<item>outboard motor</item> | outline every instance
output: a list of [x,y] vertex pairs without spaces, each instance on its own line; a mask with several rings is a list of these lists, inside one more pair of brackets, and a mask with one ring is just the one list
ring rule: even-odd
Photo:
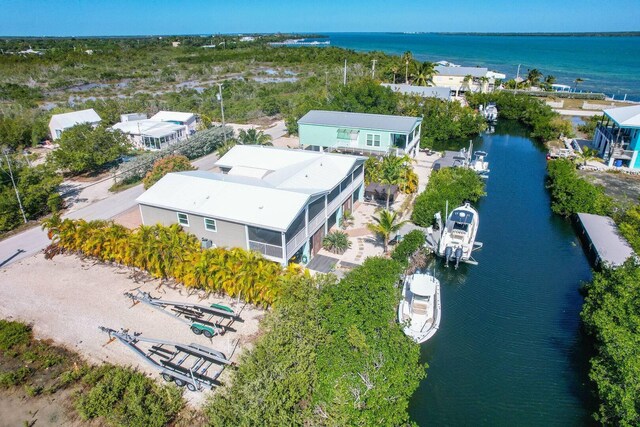
[[455,267],[457,269],[459,265],[459,263],[462,257],[463,252],[462,247],[458,247],[455,251],[455,258],[456,262]]
[[452,247],[451,246],[447,246],[445,249],[444,255],[445,259],[445,266],[448,267],[448,264],[451,258],[453,251]]

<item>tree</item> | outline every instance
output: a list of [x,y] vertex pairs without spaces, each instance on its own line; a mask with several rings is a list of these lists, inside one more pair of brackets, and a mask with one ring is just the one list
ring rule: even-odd
[[168,173],[173,172],[187,171],[195,169],[190,162],[187,157],[180,155],[174,155],[159,159],[154,162],[153,169],[147,173],[143,180],[144,188],[148,189]]
[[272,145],[271,140],[272,139],[270,135],[266,134],[262,131],[258,131],[254,128],[246,130],[240,129],[237,140],[239,144],[248,145],[257,145],[270,146]]
[[387,195],[386,208],[389,209],[390,204],[391,185],[400,185],[403,178],[407,178],[406,168],[410,166],[412,160],[408,155],[398,156],[391,154],[384,157],[381,162],[379,172],[379,183],[387,185]]
[[333,98],[329,103],[326,109],[335,111],[356,112],[362,112],[378,114],[395,114],[397,110],[399,95],[393,92],[391,88],[382,86],[375,81],[368,78],[361,81],[344,86],[340,86],[334,94]]
[[433,77],[436,73],[435,64],[431,62],[423,62],[417,64],[415,68],[414,84],[420,86],[426,86],[433,83]]
[[579,84],[585,81],[581,78],[576,78],[574,81],[575,85],[574,88],[574,92],[576,92]]
[[323,248],[327,250],[337,254],[341,254],[351,247],[352,244],[347,233],[340,231],[335,231],[329,233],[323,238],[322,243]]
[[587,147],[583,147],[581,152],[577,152],[577,157],[576,159],[582,162],[582,164],[586,166],[588,161],[590,161],[595,160],[599,158],[599,154],[598,150],[591,148]]
[[407,51],[401,56],[403,65],[404,63],[405,69],[405,84],[409,84],[409,69],[414,60],[412,52],[408,51]]
[[389,241],[391,235],[398,232],[402,226],[409,221],[400,221],[400,218],[397,212],[391,212],[387,210],[380,210],[377,216],[373,216],[374,222],[367,225],[368,229],[383,239],[384,252],[387,253]]
[[112,131],[100,125],[94,129],[90,124],[80,124],[64,131],[58,141],[59,147],[51,155],[53,161],[58,167],[66,169],[75,174],[97,171],[117,159],[132,147],[126,135],[119,131]]
[[551,86],[556,83],[556,77],[552,75],[547,75],[544,82],[546,87],[548,90],[551,89]]
[[397,74],[401,71],[401,66],[398,62],[394,60],[389,65],[386,72],[392,75],[392,83],[396,85],[396,78]]
[[637,204],[627,209],[618,222],[619,228],[621,233],[628,241],[636,253],[640,253],[640,205]]
[[529,70],[527,75],[526,80],[530,85],[535,86],[540,82],[540,80],[543,76],[543,75],[539,70],[534,68],[534,69]]
[[471,83],[473,79],[473,76],[471,75],[466,75],[463,79],[463,87],[467,88],[464,90],[466,91],[470,91],[471,89]]

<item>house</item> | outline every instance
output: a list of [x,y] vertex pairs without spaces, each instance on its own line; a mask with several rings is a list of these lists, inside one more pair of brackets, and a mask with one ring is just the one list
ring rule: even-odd
[[389,87],[394,91],[406,95],[417,96],[425,98],[435,98],[447,101],[451,101],[451,92],[450,88],[446,87],[415,86],[404,84],[394,84],[382,83],[382,86]]
[[137,199],[143,223],[147,225],[159,223],[165,225],[178,223],[202,240],[203,246],[234,247],[258,251],[267,258],[285,265],[291,260],[306,263],[322,248],[322,240],[329,230],[340,225],[344,213],[357,207],[364,194],[364,158],[357,156],[259,146],[236,145],[216,163],[222,172],[189,171],[167,174]]
[[624,167],[640,170],[640,105],[630,106],[603,110],[604,115],[602,119],[598,124],[595,131],[593,142],[593,147],[599,151],[599,153],[609,166]]
[[150,120],[164,122],[170,122],[174,123],[178,125],[186,126],[188,134],[192,134],[196,132],[197,128],[197,116],[192,113],[179,112],[167,111],[161,111],[156,114],[150,118]]
[[119,130],[126,134],[136,148],[148,150],[157,150],[162,149],[186,138],[188,133],[185,126],[176,124],[171,122],[164,122],[145,119],[139,120],[123,121],[112,126],[112,129]]
[[54,140],[58,139],[65,130],[70,128],[79,124],[89,123],[95,127],[100,123],[101,119],[94,109],[87,109],[68,113],[58,114],[52,115],[49,123],[49,127],[51,138]]
[[503,74],[490,71],[486,68],[478,67],[446,66],[439,65],[435,67],[436,74],[432,78],[434,86],[449,88],[456,96],[467,91],[484,93],[493,91],[495,87],[495,81],[507,77]]
[[320,151],[330,151],[349,152],[358,154],[383,155],[391,152],[415,155],[419,146],[422,117],[414,117],[374,114],[312,110],[298,121],[300,144],[305,148]]

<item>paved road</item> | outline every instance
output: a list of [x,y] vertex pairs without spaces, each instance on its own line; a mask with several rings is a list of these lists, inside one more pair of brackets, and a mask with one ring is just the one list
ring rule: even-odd
[[[63,215],[63,218],[94,220],[99,219],[110,219],[131,208],[136,205],[135,199],[144,192],[142,184],[112,195],[104,199]],[[0,267],[5,267],[12,263],[35,254],[45,248],[49,243],[46,233],[39,227],[34,227],[0,242]],[[219,157],[214,153],[193,161],[193,165],[199,169],[206,170],[211,170]]]
[[602,115],[604,113],[601,111],[595,111],[575,110],[559,109],[555,109],[553,110],[561,115],[567,116],[584,117],[589,117]]

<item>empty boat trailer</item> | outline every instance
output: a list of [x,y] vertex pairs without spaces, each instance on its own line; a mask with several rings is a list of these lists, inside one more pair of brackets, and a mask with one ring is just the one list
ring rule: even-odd
[[158,339],[144,338],[138,333],[131,334],[126,330],[117,331],[113,329],[100,326],[100,330],[109,334],[111,340],[117,339],[141,357],[148,363],[158,369],[163,379],[168,382],[172,382],[181,387],[185,386],[191,391],[198,391],[204,388],[210,389],[220,384],[217,380],[226,365],[233,364],[223,353],[197,344],[192,343],[187,345]]

